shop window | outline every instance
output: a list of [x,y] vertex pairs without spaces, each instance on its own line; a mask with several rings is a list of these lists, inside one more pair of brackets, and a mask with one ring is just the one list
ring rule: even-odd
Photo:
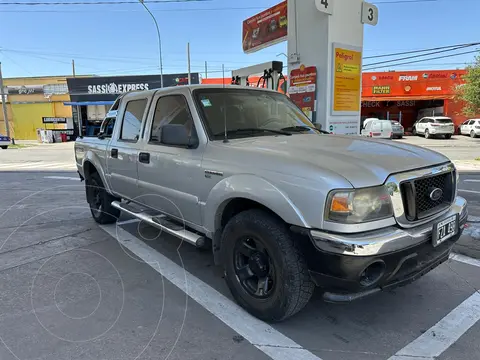
[[147,99],[140,99],[138,100],[134,100],[127,103],[123,119],[122,128],[120,138],[121,140],[130,141],[137,141],[139,138],[140,131],[147,103]]

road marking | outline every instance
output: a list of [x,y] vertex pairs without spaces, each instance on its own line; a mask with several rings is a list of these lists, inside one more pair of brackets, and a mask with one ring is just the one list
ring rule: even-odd
[[45,179],[50,179],[65,180],[80,181],[80,178],[78,177],[72,177],[56,176],[44,176]]
[[398,360],[417,359],[434,360],[452,345],[466,332],[480,320],[480,293],[476,292],[458,306],[436,324],[415,340],[394,355],[388,360]]
[[458,189],[459,192],[472,193],[476,194],[480,194],[480,191],[466,190],[462,189]]
[[123,246],[133,253],[194,300],[261,351],[274,360],[322,360],[295,342],[264,322],[255,318],[229,299],[160,253],[156,251],[131,234],[115,225],[101,225],[100,227]]
[[458,254],[451,254],[450,257],[450,259],[467,264],[478,267],[480,267],[480,260],[479,260],[462,255]]
[[480,180],[474,179],[465,179],[467,180],[463,180],[463,182],[467,182],[476,183],[480,182]]

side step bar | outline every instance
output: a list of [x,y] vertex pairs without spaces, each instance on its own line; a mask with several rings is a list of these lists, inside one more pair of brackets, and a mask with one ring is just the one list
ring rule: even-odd
[[132,206],[115,200],[111,205],[115,208],[136,218],[171,235],[176,237],[200,248],[205,247],[205,238],[203,235],[197,234],[186,229],[182,226],[176,223],[169,221],[167,217],[159,213],[153,214],[149,211],[136,209]]

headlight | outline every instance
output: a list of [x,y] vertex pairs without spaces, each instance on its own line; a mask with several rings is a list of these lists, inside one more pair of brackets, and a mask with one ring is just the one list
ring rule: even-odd
[[326,216],[326,220],[337,222],[350,224],[355,223],[360,223],[384,219],[393,216],[393,208],[390,196],[383,185],[378,187],[354,190],[344,190],[332,191],[329,195],[327,201]]

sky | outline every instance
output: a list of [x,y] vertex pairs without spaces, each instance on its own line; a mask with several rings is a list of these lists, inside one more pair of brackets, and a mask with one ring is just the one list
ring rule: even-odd
[[[7,5],[11,0],[0,0],[0,57],[4,77],[67,75],[72,73],[71,59],[75,59],[77,75],[126,75],[159,73],[157,36],[153,21],[141,4],[93,5],[41,5],[33,6]],[[273,60],[287,61],[281,53],[286,53],[286,42],[265,49],[253,54],[242,54],[242,21],[247,18],[280,2],[280,0],[217,0],[183,3],[150,4],[144,0],[159,22],[163,48],[164,74],[187,72],[186,44],[190,41],[192,72],[199,72],[204,76],[206,60],[209,77],[221,77],[223,63],[228,76],[230,70]],[[376,27],[365,26],[364,57],[465,43],[480,42],[480,0],[436,0],[421,2],[399,3],[395,0],[372,0],[379,8],[379,22]],[[397,67],[374,69],[379,71],[396,70],[460,69],[473,60],[474,54],[460,56]],[[17,2],[53,2],[62,0],[14,0]],[[100,0],[81,0],[85,2],[97,2]],[[479,46],[462,51],[475,50]]]

